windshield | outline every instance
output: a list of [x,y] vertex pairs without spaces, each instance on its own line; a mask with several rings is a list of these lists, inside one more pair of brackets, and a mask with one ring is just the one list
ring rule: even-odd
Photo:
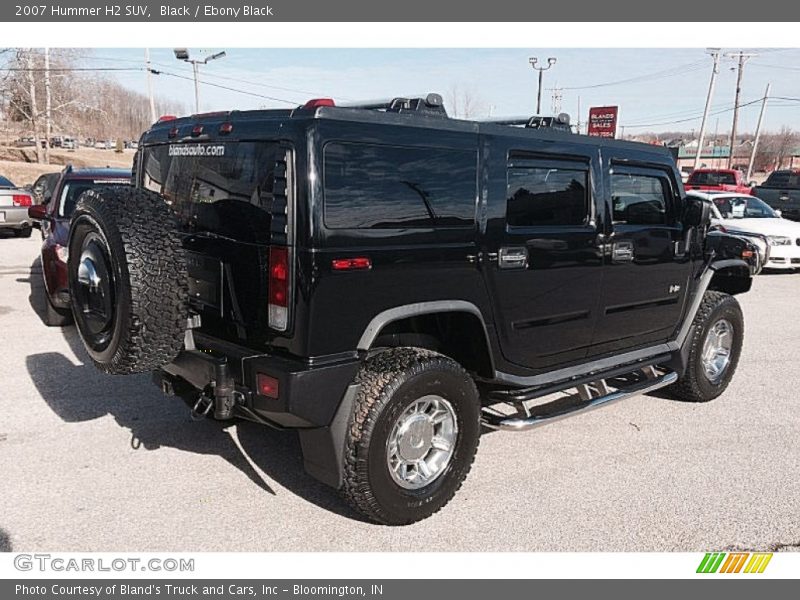
[[60,217],[70,217],[81,194],[88,190],[111,185],[126,185],[131,182],[128,180],[103,180],[102,182],[91,180],[75,180],[77,181],[68,182],[64,185],[59,202],[58,213]]
[[733,173],[712,171],[697,171],[692,173],[687,182],[688,184],[713,186],[716,185],[735,185],[736,181]]
[[778,216],[772,208],[760,199],[750,196],[739,196],[735,197],[723,197],[713,198],[713,202],[723,219],[760,218],[778,218]]

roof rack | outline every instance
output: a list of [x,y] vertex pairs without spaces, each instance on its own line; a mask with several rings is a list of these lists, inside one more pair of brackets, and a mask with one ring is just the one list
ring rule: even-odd
[[570,125],[570,116],[566,113],[561,113],[556,116],[549,116],[535,115],[527,117],[497,118],[484,119],[480,121],[486,123],[536,129],[550,129],[568,132],[572,132]]
[[341,108],[370,110],[394,113],[413,113],[434,116],[447,117],[442,96],[436,93],[429,93],[422,96],[411,96],[352,103],[337,104],[331,99],[325,98],[310,100],[301,108],[310,109],[328,106],[337,106]]

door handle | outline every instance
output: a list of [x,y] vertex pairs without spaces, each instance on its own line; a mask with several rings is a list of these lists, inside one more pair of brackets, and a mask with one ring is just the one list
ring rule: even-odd
[[634,258],[634,245],[632,241],[628,240],[619,240],[612,243],[612,262],[622,263],[625,262],[633,262]]
[[498,258],[498,265],[500,269],[522,269],[528,267],[528,253],[526,247],[504,247],[499,249]]

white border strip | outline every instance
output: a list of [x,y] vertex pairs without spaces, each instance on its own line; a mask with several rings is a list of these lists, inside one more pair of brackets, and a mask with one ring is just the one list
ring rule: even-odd
[[[725,47],[798,47],[797,24],[786,22],[758,23],[531,23],[527,22],[475,23],[322,23],[270,22],[202,23],[180,22],[171,23],[43,22],[3,23],[3,46],[49,45],[53,47],[148,47],[206,45],[255,48],[266,47],[306,48],[344,47],[349,48],[531,48],[560,48],[583,47],[612,48],[676,48],[716,46]],[[75,35],[80,30],[88,35]]]
[[[228,579],[285,579],[302,581],[309,579],[395,579],[403,576],[397,569],[397,564],[437,564],[437,568],[430,578],[459,579],[495,579],[514,578],[537,579],[568,578],[576,579],[653,578],[683,579],[690,578],[714,579],[734,578],[745,579],[800,578],[800,553],[775,553],[762,574],[697,574],[696,570],[704,556],[704,552],[682,553],[585,553],[169,553],[49,553],[48,562],[62,558],[61,570],[18,570],[15,565],[36,554],[10,553],[0,556],[0,578],[49,579],[112,578],[135,579],[187,579],[191,578]],[[185,573],[141,570],[152,559],[194,559],[194,571]],[[65,568],[71,558],[79,565],[83,559],[94,559],[94,571],[72,571]],[[138,570],[115,571],[111,567],[115,560],[129,561],[137,558]],[[426,569],[415,570],[414,578],[426,578]]]

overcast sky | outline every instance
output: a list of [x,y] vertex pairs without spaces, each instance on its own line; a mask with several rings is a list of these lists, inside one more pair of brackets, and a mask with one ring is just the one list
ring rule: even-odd
[[[704,49],[304,49],[257,49],[211,48],[189,50],[199,58],[223,49],[227,56],[201,67],[201,111],[293,106],[313,97],[332,97],[339,100],[370,99],[439,91],[447,102],[453,88],[467,91],[476,99],[483,115],[515,116],[535,113],[536,77],[527,58],[557,57],[557,63],[544,75],[543,113],[551,113],[551,87],[562,87],[562,111],[570,113],[576,122],[580,100],[580,121],[585,121],[589,106],[618,104],[626,135],[647,131],[686,130],[699,129],[713,61]],[[766,83],[772,82],[771,96],[800,99],[800,49],[760,49],[745,65],[741,104],[754,103],[741,109],[740,131],[754,131]],[[166,73],[153,78],[156,95],[178,99],[193,111],[194,100],[190,66],[175,59],[171,49],[150,49],[154,67]],[[736,76],[732,59],[723,59],[714,99],[709,131],[730,129]],[[84,61],[86,65],[135,68],[143,63],[144,49],[97,49]],[[777,130],[784,125],[800,130],[800,101],[770,99],[764,129]],[[145,92],[145,74],[139,71],[108,72],[127,87]],[[253,95],[212,87],[210,83],[246,91]]]

